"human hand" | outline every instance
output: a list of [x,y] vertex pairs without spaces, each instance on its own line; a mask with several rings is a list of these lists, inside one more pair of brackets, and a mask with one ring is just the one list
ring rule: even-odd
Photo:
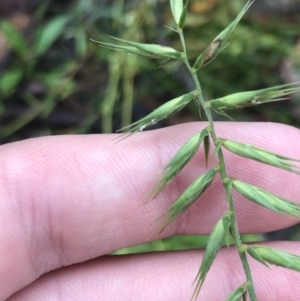
[[[217,176],[212,185],[189,210],[159,235],[153,232],[156,226],[153,222],[176,198],[190,182],[206,170],[202,150],[164,191],[154,201],[148,202],[144,197],[157,181],[157,172],[163,167],[190,136],[205,127],[205,123],[192,123],[136,134],[116,144],[112,141],[116,135],[63,136],[38,138],[0,146],[0,300],[18,301],[79,300],[113,300],[174,301],[189,300],[193,292],[192,283],[197,273],[203,251],[170,252],[122,256],[103,256],[117,249],[145,242],[148,238],[157,239],[175,234],[208,234],[227,207],[225,194],[220,180]],[[253,144],[290,157],[300,158],[300,133],[298,129],[274,123],[229,123],[216,123],[216,131],[219,136]],[[229,175],[266,189],[284,198],[299,202],[299,176],[273,167],[225,153],[227,171]],[[277,267],[268,268],[249,258],[258,300],[300,300],[300,273]],[[235,248],[224,248],[220,252],[211,269],[200,293],[199,300],[224,300],[229,293],[245,281],[244,273]],[[296,224],[297,220],[278,215],[234,194],[239,230],[243,233],[265,232],[284,228]],[[272,242],[271,245],[300,255],[300,242]]]

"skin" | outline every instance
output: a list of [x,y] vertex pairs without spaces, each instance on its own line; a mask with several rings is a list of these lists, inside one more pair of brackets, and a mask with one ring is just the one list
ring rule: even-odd
[[[202,148],[193,160],[155,200],[149,202],[145,196],[158,179],[157,173],[167,163],[186,140],[208,124],[202,123],[191,123],[159,130],[137,133],[118,143],[112,141],[117,135],[62,136],[39,138],[3,145],[0,149],[0,300],[18,301],[55,300],[123,300],[173,300],[189,300],[193,291],[192,283],[198,270],[203,251],[170,252],[123,256],[109,256],[105,254],[121,248],[177,234],[208,234],[227,208],[224,191],[218,175],[212,185],[190,209],[161,233],[157,234],[155,220],[176,198],[190,182],[205,171],[204,156]],[[271,123],[229,123],[216,123],[216,131],[220,137],[251,143],[277,153],[300,159],[300,130],[289,126]],[[299,176],[282,170],[238,157],[225,152],[228,175],[261,187],[279,196],[300,203],[300,191]],[[245,281],[244,273],[235,248],[224,248],[219,253],[207,277],[199,296],[198,300],[224,300],[229,293]],[[300,300],[300,273],[277,267],[268,268],[249,258],[257,294],[259,300]],[[255,233],[277,230],[296,224],[297,220],[276,214],[253,203],[234,193],[239,229],[241,233]],[[283,249],[300,255],[300,242],[271,242],[271,246]],[[215,162],[213,158],[208,165],[213,166]]]

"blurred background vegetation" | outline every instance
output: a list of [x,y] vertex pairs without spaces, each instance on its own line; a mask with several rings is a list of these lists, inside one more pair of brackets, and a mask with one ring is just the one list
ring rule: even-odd
[[[0,5],[0,144],[28,138],[48,135],[98,133],[112,132],[143,117],[165,101],[194,89],[193,83],[185,69],[176,63],[159,67],[159,62],[102,48],[88,39],[111,42],[109,35],[140,42],[163,44],[180,50],[181,47],[176,34],[163,25],[174,26],[167,0],[6,0],[1,0]],[[300,81],[300,0],[257,0],[231,36],[230,44],[215,61],[199,72],[205,98],[210,99],[241,91],[257,89],[285,83]],[[191,0],[185,30],[188,53],[192,61],[230,22],[244,5],[247,0]],[[236,121],[273,121],[300,127],[300,95],[293,95],[289,100],[230,112]],[[204,247],[207,238],[190,236],[173,238],[136,247],[128,251],[142,251]],[[156,128],[197,120],[198,116],[194,106],[190,105],[185,110],[154,126]],[[278,232],[264,236],[246,236],[246,240],[273,238],[300,239],[299,233],[294,228],[286,233]],[[223,116],[215,115],[214,120],[225,120]]]

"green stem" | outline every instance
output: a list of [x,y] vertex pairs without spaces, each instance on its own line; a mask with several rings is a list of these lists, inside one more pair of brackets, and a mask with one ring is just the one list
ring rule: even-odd
[[[249,284],[248,290],[249,296],[251,301],[257,301],[256,293],[254,289],[252,277],[249,264],[246,255],[245,251],[241,249],[242,243],[238,229],[237,221],[235,211],[235,209],[232,197],[231,186],[228,181],[223,153],[221,148],[217,151],[219,161],[221,178],[226,191],[227,196],[227,200],[232,215],[230,220],[234,239],[245,273],[247,281]],[[184,36],[182,31],[180,28],[178,31],[179,35],[183,48],[183,55],[182,59],[185,65],[189,71],[194,81],[196,88],[198,92],[198,101],[204,110],[208,120],[209,121],[211,137],[216,147],[218,140],[215,132],[213,119],[211,113],[210,108],[207,107],[203,98],[201,86],[197,75],[197,71],[192,68],[188,60],[187,55]]]
[[112,127],[113,123],[113,111],[118,95],[118,86],[120,81],[121,69],[123,65],[123,60],[119,54],[120,53],[114,53],[109,59],[109,70],[110,68],[109,76],[108,85],[106,89],[104,100],[98,110],[102,113],[102,133],[112,133],[113,129]]

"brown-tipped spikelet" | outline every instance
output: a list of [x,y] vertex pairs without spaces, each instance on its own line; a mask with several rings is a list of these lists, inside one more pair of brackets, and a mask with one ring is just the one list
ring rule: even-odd
[[231,24],[224,29],[212,42],[198,57],[195,62],[192,68],[197,71],[198,70],[214,60],[223,49],[227,46],[226,44],[228,40],[229,37],[243,16],[250,7],[254,1],[255,0],[249,0],[243,9]]

